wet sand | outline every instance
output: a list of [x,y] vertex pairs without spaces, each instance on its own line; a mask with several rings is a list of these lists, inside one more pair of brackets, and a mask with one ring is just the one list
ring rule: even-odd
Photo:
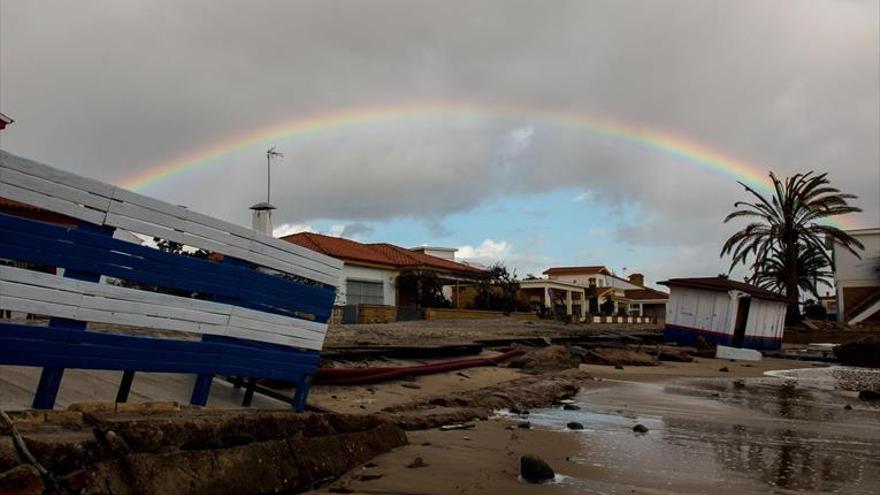
[[[411,444],[374,459],[375,467],[356,470],[334,484],[361,493],[443,494],[450,493],[529,494],[558,493],[636,494],[709,493],[715,494],[766,493],[875,493],[880,483],[880,407],[858,400],[855,393],[803,385],[785,385],[786,379],[763,376],[765,371],[776,369],[813,369],[809,363],[770,359],[754,364],[701,358],[699,363],[666,363],[658,367],[616,369],[602,366],[581,366],[594,375],[576,399],[581,411],[562,411],[559,407],[533,411],[525,418],[503,415],[479,422],[473,430],[408,432]],[[518,479],[520,455],[539,454],[561,475],[555,483],[532,486]],[[567,421],[579,421],[587,427],[582,431],[567,431]],[[631,431],[635,423],[645,424],[651,431],[642,435]],[[532,422],[530,431],[512,427],[523,418]],[[406,467],[420,456],[428,466],[417,468]],[[363,474],[382,474],[379,479],[359,480]]]

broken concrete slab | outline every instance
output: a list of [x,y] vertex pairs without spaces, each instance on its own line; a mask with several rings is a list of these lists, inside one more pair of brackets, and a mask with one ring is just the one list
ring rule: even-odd
[[732,359],[746,361],[760,361],[762,358],[762,354],[758,351],[750,349],[737,348],[720,345],[718,345],[716,349],[716,353],[715,357],[721,359]]

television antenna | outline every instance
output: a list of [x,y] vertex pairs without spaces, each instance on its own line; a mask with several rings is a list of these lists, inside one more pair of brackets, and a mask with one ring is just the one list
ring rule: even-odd
[[284,157],[284,154],[276,150],[276,146],[273,146],[266,151],[267,165],[267,204],[271,204],[270,198],[271,190],[271,163],[273,159],[282,158]]

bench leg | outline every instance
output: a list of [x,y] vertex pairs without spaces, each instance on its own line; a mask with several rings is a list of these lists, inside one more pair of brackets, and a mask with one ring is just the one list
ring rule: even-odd
[[307,376],[298,382],[295,394],[293,400],[293,407],[297,412],[301,412],[305,410],[309,391],[311,386],[312,376]]
[[204,374],[198,374],[193,390],[190,402],[191,405],[205,406],[207,403],[213,379],[213,374],[206,373]]
[[116,398],[116,403],[123,403],[127,402],[130,391],[132,384],[135,372],[133,371],[124,371],[119,387]]
[[64,373],[64,368],[43,368],[40,379],[34,398],[32,405],[32,409],[53,409]]
[[245,392],[242,403],[242,407],[249,407],[252,405],[256,384],[256,378],[247,378],[245,384]]

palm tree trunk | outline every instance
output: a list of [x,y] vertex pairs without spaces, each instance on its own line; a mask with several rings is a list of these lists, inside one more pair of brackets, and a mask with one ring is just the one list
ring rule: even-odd
[[786,275],[785,279],[786,285],[786,296],[789,300],[786,315],[786,324],[794,324],[800,322],[801,318],[799,306],[799,299],[798,268],[797,264],[798,254],[797,240],[787,245],[785,249],[786,265],[785,269]]

